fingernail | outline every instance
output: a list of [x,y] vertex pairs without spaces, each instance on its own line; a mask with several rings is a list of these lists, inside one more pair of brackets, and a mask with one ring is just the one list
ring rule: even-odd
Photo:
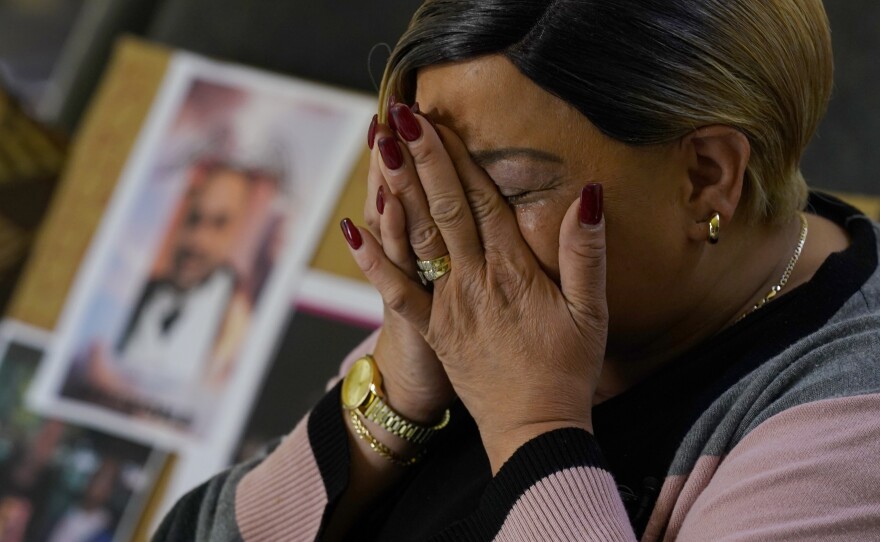
[[419,114],[421,113],[419,103],[417,102],[415,102],[411,108],[413,113],[415,114]]
[[380,215],[384,214],[385,203],[384,194],[384,186],[380,186],[377,193],[376,203],[377,209]]
[[374,146],[374,141],[378,124],[378,115],[374,114],[370,123],[368,131],[367,140],[369,149],[372,150]]
[[362,246],[363,242],[361,235],[358,229],[349,218],[344,218],[340,224],[343,234],[348,244],[353,250],[357,250]]
[[386,113],[387,123],[391,130],[396,132],[397,129],[394,118],[391,114],[391,110],[396,103],[397,105],[397,98],[395,94],[391,94],[388,99],[387,104]]
[[596,183],[590,183],[582,188],[579,211],[579,219],[582,225],[596,225],[601,221],[603,214],[603,185]]
[[394,170],[400,168],[403,164],[403,157],[395,137],[387,137],[380,138],[378,142],[380,153],[384,162],[389,169]]
[[421,137],[421,128],[416,118],[411,109],[404,104],[397,104],[390,109],[392,119],[396,127],[396,132],[405,140],[409,142],[415,141]]

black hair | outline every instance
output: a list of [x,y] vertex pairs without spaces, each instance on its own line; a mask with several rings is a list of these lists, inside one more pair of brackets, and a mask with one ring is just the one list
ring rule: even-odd
[[771,2],[738,0],[429,0],[420,7],[390,58],[382,91],[382,104],[391,92],[405,100],[413,100],[419,68],[497,54],[503,55],[535,84],[572,105],[606,136],[631,145],[649,145],[673,141],[702,126],[722,123],[737,128],[749,138],[753,157],[746,174],[746,192],[752,191],[752,210],[766,218],[789,215],[804,204],[807,189],[798,169],[801,154],[825,111],[831,88],[832,65],[828,24],[821,0],[779,0]]

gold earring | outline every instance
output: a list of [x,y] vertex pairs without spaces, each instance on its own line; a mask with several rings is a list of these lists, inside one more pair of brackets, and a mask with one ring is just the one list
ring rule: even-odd
[[708,240],[710,244],[717,244],[719,240],[720,226],[720,214],[716,212],[712,216],[709,221],[709,227]]

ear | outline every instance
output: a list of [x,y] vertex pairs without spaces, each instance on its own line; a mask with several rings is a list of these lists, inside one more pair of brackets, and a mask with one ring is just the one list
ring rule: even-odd
[[713,125],[700,128],[682,138],[681,143],[688,159],[685,193],[688,199],[684,203],[693,225],[688,228],[688,237],[695,241],[706,241],[708,234],[708,222],[714,213],[720,213],[722,230],[724,226],[732,221],[743,191],[744,179],[750,155],[750,143],[743,133],[729,126],[723,125]]

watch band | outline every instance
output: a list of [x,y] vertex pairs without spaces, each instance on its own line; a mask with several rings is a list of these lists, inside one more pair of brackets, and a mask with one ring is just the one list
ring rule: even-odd
[[340,399],[344,409],[358,412],[387,431],[411,443],[419,445],[428,441],[435,432],[446,427],[451,417],[448,408],[444,413],[442,420],[434,426],[424,426],[410,421],[395,411],[385,402],[382,387],[382,376],[373,357],[368,354],[354,362],[343,380]]
[[428,441],[434,433],[446,427],[450,419],[450,411],[446,409],[440,423],[430,427],[419,425],[404,418],[383,401],[379,395],[374,393],[372,397],[361,410],[364,417],[382,427],[389,432],[413,444],[422,444]]

